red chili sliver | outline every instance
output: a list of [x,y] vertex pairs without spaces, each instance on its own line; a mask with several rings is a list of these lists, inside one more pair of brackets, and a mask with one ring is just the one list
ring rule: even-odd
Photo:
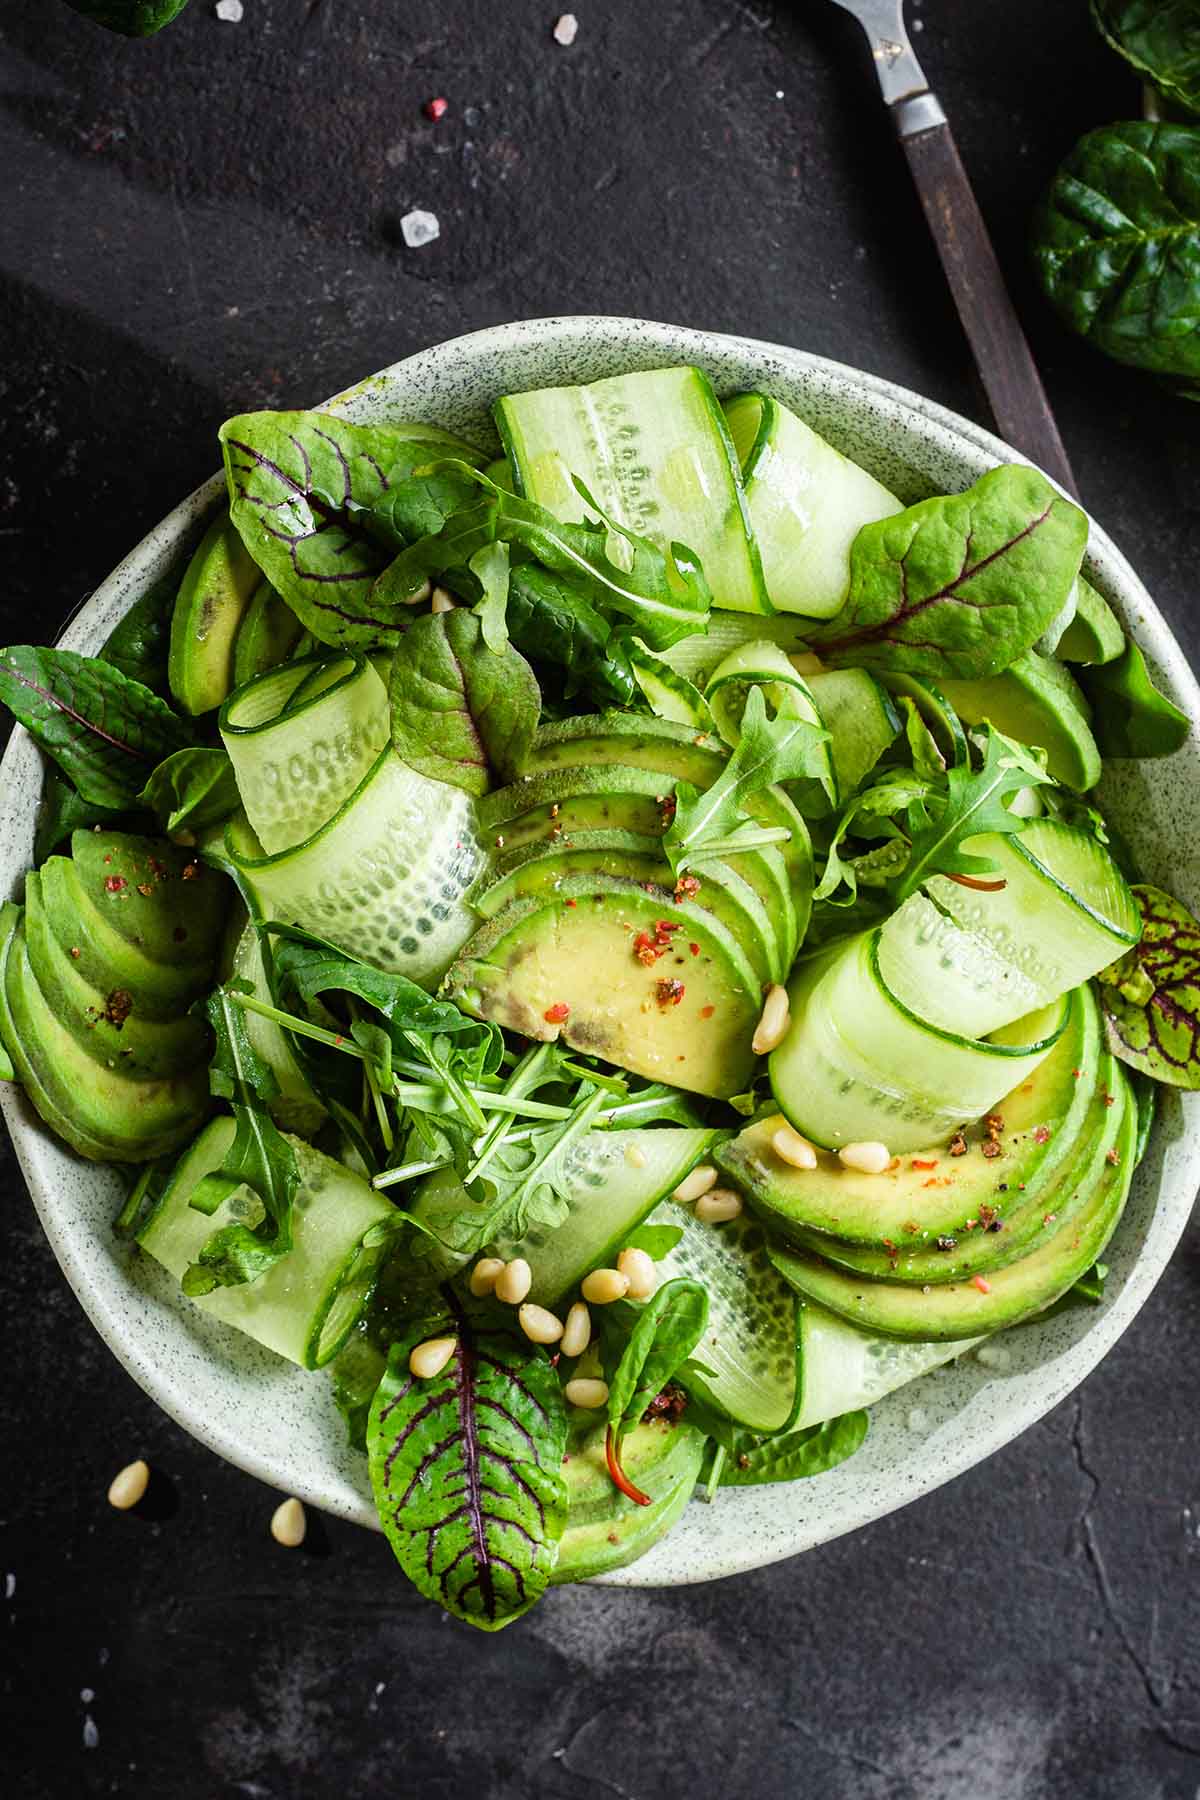
[[614,1484],[622,1494],[639,1506],[648,1506],[651,1498],[635,1486],[625,1474],[620,1464],[619,1451],[613,1428],[609,1425],[606,1436],[606,1459],[609,1474]]
[[443,97],[438,96],[427,101],[423,109],[429,119],[435,122],[441,119],[448,109],[448,101]]
[[570,1009],[568,1003],[560,1002],[554,1004],[545,1011],[544,1018],[546,1022],[554,1024],[561,1024],[568,1018]]
[[951,872],[949,878],[959,884],[974,890],[984,892],[993,892],[1002,891],[1006,886],[1006,879],[988,880]]
[[972,1283],[982,1294],[989,1294],[991,1291],[991,1287],[987,1280],[981,1275],[975,1275],[972,1279]]

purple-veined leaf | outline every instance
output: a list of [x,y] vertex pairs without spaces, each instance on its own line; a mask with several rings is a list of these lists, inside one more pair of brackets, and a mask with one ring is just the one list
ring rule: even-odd
[[[545,1352],[498,1324],[471,1319],[455,1305],[452,1310],[421,1320],[393,1347],[370,1409],[367,1440],[371,1480],[381,1523],[399,1563],[419,1591],[456,1616],[485,1630],[498,1630],[534,1605],[549,1581],[567,1514],[567,1494],[562,1472],[568,1425],[560,1384]],[[422,1381],[409,1373],[409,1358],[415,1345],[441,1334],[455,1337],[454,1352],[440,1374]]]
[[1100,991],[1110,1049],[1124,1062],[1157,1081],[1185,1089],[1200,1089],[1200,925],[1181,903],[1157,887],[1139,883],[1132,890],[1144,923],[1140,943],[1100,976]]
[[503,639],[498,650],[487,645],[484,620],[479,613],[458,608],[448,613],[423,615],[413,623],[395,657],[391,672],[390,695],[393,746],[401,760],[416,771],[481,797],[492,787],[494,773],[504,780],[515,780],[531,747],[540,714],[540,692],[525,658]]

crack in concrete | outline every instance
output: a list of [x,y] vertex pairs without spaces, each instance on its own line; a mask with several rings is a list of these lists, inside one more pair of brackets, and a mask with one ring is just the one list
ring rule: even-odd
[[792,1716],[784,1722],[798,1732],[820,1751],[834,1760],[844,1762],[880,1775],[893,1782],[900,1778],[894,1769],[868,1756],[837,1744],[831,1744],[796,1718]]
[[605,1708],[600,1711],[589,1715],[575,1730],[565,1745],[553,1753],[553,1757],[571,1777],[596,1783],[622,1800],[637,1800],[636,1796],[605,1774],[594,1768],[585,1771],[573,1766],[570,1760],[570,1754],[579,1737],[600,1719]]

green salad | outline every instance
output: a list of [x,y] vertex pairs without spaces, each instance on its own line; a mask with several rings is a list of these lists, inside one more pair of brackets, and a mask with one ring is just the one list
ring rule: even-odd
[[527,1610],[546,1588],[628,1564],[718,1488],[819,1477],[859,1449],[875,1399],[987,1337],[1062,1305],[1103,1301],[1106,1251],[1151,1127],[1155,1082],[1197,1087],[1200,929],[1176,900],[1142,883],[1093,795],[1105,758],[1170,754],[1189,729],[1083,568],[1087,518],[1032,467],[1000,465],[963,492],[906,505],[769,394],[717,395],[701,370],[680,366],[498,399],[495,442],[471,446],[432,423],[299,412],[248,413],[221,428],[228,494],[184,568],[140,595],[96,657],[24,645],[0,651],[0,695],[47,757],[34,867],[0,918],[0,1033],[14,1078],[46,1124],[82,1157],[128,1166],[133,1182],[115,1228],[169,1271],[191,1303],[308,1370],[326,1370],[400,1566],[427,1597],[469,1623],[495,1630]]

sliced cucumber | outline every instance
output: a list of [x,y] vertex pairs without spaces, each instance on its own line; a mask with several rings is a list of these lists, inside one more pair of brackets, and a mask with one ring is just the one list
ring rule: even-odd
[[854,1325],[811,1300],[805,1300],[800,1313],[801,1360],[803,1387],[802,1405],[795,1429],[803,1429],[870,1406],[887,1394],[967,1351],[978,1339],[947,1343],[906,1343],[895,1338],[878,1336]]
[[945,764],[950,768],[966,763],[968,752],[967,738],[957,714],[944,693],[932,683],[908,674],[881,672],[879,679],[889,693],[899,698],[907,698],[912,701],[930,732]]
[[746,642],[766,640],[778,645],[788,656],[804,654],[808,650],[805,622],[782,614],[770,617],[713,611],[706,630],[681,640],[662,654],[675,670],[700,686],[709,673],[731,652]]
[[930,1025],[955,1033],[982,1036],[1035,1010],[1047,999],[1036,983],[999,952],[990,940],[963,928],[921,892],[908,898],[881,926],[878,950],[880,974],[893,996]]
[[655,715],[665,720],[683,725],[695,731],[707,732],[713,729],[713,718],[706,700],[694,684],[675,670],[665,658],[647,649],[637,642],[627,648],[628,663],[643,696]]
[[900,729],[900,719],[884,686],[866,670],[851,669],[813,673],[806,680],[823,725],[830,732],[830,746],[839,797],[843,804],[895,739]]
[[741,468],[750,519],[762,559],[767,591],[778,611],[825,619],[837,614],[849,593],[849,550],[861,526],[900,511],[902,503],[868,473],[837,450],[779,402],[759,393],[746,393],[726,403],[725,413]]
[[[298,1138],[288,1138],[300,1168],[300,1183],[293,1210],[293,1249],[253,1283],[220,1288],[194,1301],[202,1310],[246,1333],[268,1348],[308,1369],[322,1367],[340,1351],[370,1298],[389,1239],[384,1232],[370,1247],[363,1240],[396,1217],[395,1208],[358,1176]],[[195,1261],[212,1233],[231,1223],[254,1224],[262,1217],[262,1205],[247,1187],[238,1188],[212,1216],[190,1207],[191,1197],[202,1178],[219,1168],[236,1131],[232,1117],[214,1119],[183,1155],[159,1201],[138,1234],[137,1243],[179,1279]]]
[[619,375],[579,387],[552,388],[503,397],[496,405],[496,420],[518,491],[570,522],[588,517],[588,508],[572,477],[580,479],[601,508],[619,523],[666,546],[679,542],[700,561],[717,605],[738,612],[771,612],[759,557],[746,515],[735,453],[721,408],[707,376],[699,368],[681,367]]
[[[281,1128],[310,1139],[321,1127],[327,1116],[326,1110],[297,1061],[286,1035],[276,1022],[248,1009],[242,1017],[250,1045],[274,1075],[279,1091],[269,1104],[272,1116]],[[236,980],[247,985],[255,997],[269,1004],[273,1001],[267,982],[258,928],[249,920],[239,935],[232,960],[231,974]]]
[[[811,688],[780,648],[765,640],[745,644],[730,653],[708,678],[704,692],[722,736],[732,746],[740,741],[742,718],[751,687],[761,687],[769,717],[786,711],[821,729],[825,728]],[[789,793],[803,815],[818,816],[837,804],[838,789],[831,741],[820,746],[820,775],[788,783]]]
[[[729,752],[720,738],[668,719],[612,710],[594,714],[578,715],[541,726],[522,771],[522,782],[530,775],[561,769],[616,765],[658,772],[706,788],[720,774]],[[519,782],[488,797],[481,816],[489,820],[525,810],[521,805],[510,809],[500,795],[519,800],[522,786]]]

